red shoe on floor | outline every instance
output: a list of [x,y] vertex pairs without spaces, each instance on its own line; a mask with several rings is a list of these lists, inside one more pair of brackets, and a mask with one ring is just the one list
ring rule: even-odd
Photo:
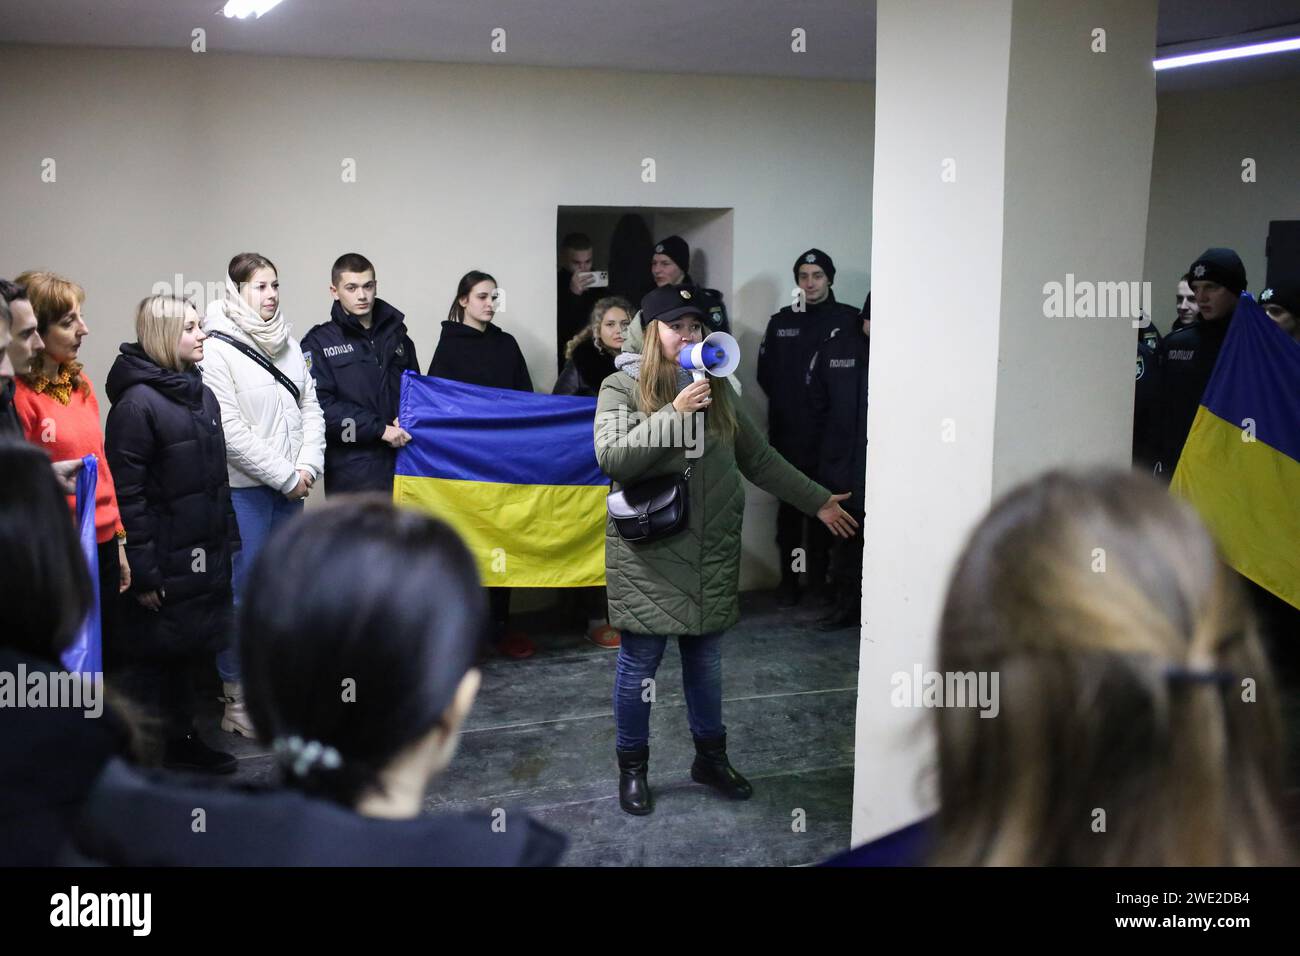
[[606,624],[588,631],[586,636],[589,641],[599,647],[610,649],[619,648],[621,641],[620,631],[610,625]]
[[532,657],[536,651],[536,646],[527,635],[520,631],[511,630],[506,632],[498,646],[498,652],[503,656],[515,659],[526,659]]

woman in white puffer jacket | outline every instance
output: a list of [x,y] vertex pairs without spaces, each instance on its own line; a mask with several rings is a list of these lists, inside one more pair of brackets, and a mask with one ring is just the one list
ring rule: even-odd
[[[256,253],[240,253],[229,262],[225,299],[209,304],[205,315],[206,351],[201,366],[203,382],[218,398],[225,438],[231,495],[243,546],[233,557],[233,591],[238,604],[251,564],[272,529],[302,512],[303,502],[324,469],[325,427],[313,380],[299,344],[280,311],[278,273],[270,260]],[[217,655],[217,668],[223,682],[225,709],[221,729],[249,737],[255,734],[244,706],[237,649],[233,642]]]

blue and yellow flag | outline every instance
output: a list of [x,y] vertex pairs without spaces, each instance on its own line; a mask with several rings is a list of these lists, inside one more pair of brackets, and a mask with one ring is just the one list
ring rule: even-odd
[[570,396],[552,396],[469,384],[407,372],[402,377],[399,420],[413,438],[398,454],[393,498],[397,504],[416,508],[444,520],[459,533],[476,559],[485,586],[539,587],[604,586],[604,539],[609,479],[601,472],[595,457],[593,433],[595,399]]
[[1227,561],[1243,575],[1294,606],[1300,607],[1300,345],[1269,318],[1250,295],[1242,295],[1171,482],[1173,489],[1190,501],[1215,535]]

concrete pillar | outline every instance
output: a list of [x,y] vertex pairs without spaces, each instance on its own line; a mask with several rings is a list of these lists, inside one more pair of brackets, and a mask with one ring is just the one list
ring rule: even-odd
[[1021,480],[1058,465],[1129,464],[1136,334],[1131,316],[1089,317],[1085,291],[1092,282],[1092,310],[1128,311],[1115,284],[1141,281],[1155,120],[1154,50],[1157,0],[879,0],[872,251],[873,314],[862,638],[856,732],[853,843],[864,842],[908,824],[935,810],[930,711],[891,705],[895,674],[937,670],[936,629],[952,565],[973,526],[996,497]]

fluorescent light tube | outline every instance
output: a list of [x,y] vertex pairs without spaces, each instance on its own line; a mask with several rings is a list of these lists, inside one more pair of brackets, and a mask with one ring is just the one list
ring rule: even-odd
[[1156,70],[1172,69],[1205,63],[1290,51],[1300,50],[1300,37],[1239,46],[1155,59],[1152,64]]
[[276,6],[282,0],[228,0],[222,11],[227,18],[237,18],[244,19],[251,15],[258,18]]

